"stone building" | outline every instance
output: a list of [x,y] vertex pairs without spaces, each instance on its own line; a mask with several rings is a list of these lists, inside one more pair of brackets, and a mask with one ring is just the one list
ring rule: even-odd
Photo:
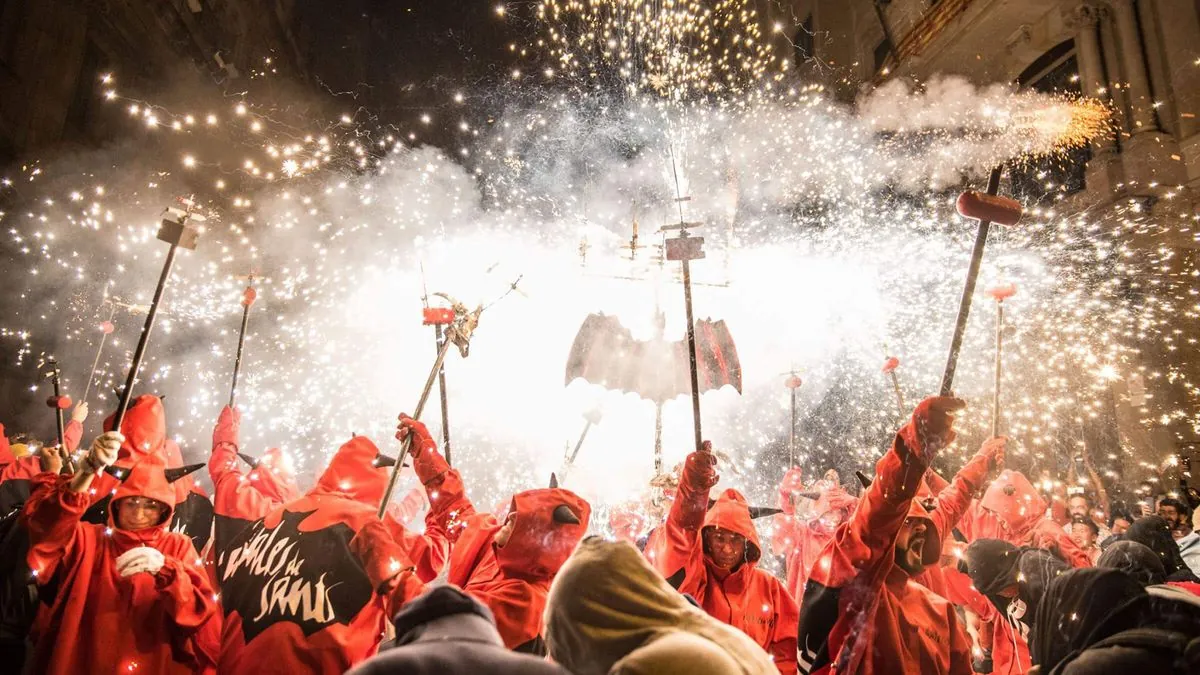
[[[1099,138],[1066,161],[1047,168],[1065,210],[1086,205],[1094,212],[1119,213],[1133,204],[1162,218],[1195,218],[1200,208],[1200,3],[1195,0],[781,0],[769,3],[768,20],[783,28],[779,48],[790,50],[803,76],[824,82],[835,95],[847,101],[889,78],[906,77],[921,81],[940,74],[960,75],[977,84],[1004,82],[1039,90],[1081,93],[1109,103],[1114,113],[1113,133]],[[1163,422],[1164,411],[1183,409],[1198,414],[1196,392],[1159,381],[1148,384],[1139,378],[1113,385],[1114,405],[1122,446],[1138,457],[1164,457],[1194,449],[1195,431],[1179,421]],[[1149,345],[1143,355],[1150,370],[1185,370],[1193,382],[1200,382],[1200,355],[1186,337],[1173,349]],[[1169,241],[1159,237],[1131,244],[1174,249],[1173,272],[1184,273],[1197,269],[1197,241],[1191,233],[1179,233]],[[1028,201],[1044,197],[1015,179],[1005,187]]]

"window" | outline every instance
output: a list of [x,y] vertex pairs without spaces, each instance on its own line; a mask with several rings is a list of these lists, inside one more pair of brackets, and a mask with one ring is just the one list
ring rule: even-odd
[[795,58],[798,66],[814,56],[814,48],[813,17],[811,12],[804,20],[796,34],[793,42],[795,51]]
[[[1010,169],[1016,199],[1032,203],[1049,205],[1061,198],[1085,189],[1086,164],[1091,158],[1091,146],[1086,145],[1053,156],[1035,157]],[[1032,63],[1017,79],[1021,87],[1047,93],[1078,95],[1082,94],[1074,43],[1068,40],[1052,48]]]

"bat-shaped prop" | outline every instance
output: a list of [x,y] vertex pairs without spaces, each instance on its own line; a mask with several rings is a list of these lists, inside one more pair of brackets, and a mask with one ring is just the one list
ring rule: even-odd
[[248,284],[244,290],[242,299],[243,313],[240,328],[239,338],[232,377],[231,389],[229,403],[230,408],[235,407],[238,378],[240,372],[250,309],[258,296],[253,286],[254,274],[250,274],[248,278]]
[[888,356],[882,369],[882,372],[889,376],[892,383],[898,406],[900,417],[903,418],[908,414],[905,402],[898,378],[897,370],[901,363],[899,358],[892,356]]
[[132,361],[114,418],[113,429],[120,430],[126,412],[131,401],[134,385],[143,360],[148,342],[174,263],[179,247],[194,251],[199,241],[199,229],[192,223],[204,221],[204,217],[192,212],[194,204],[188,199],[186,211],[170,207],[164,212],[157,235],[158,239],[170,245],[139,341],[133,355]]
[[[450,346],[454,345],[458,347],[461,357],[466,358],[469,354],[469,344],[473,333],[477,326],[483,309],[482,305],[473,310],[468,310],[466,306],[444,293],[434,293],[450,302],[454,318],[448,325],[445,336],[431,370],[428,376],[418,403],[412,414],[413,420],[419,420],[438,374],[441,369]],[[402,443],[400,455],[396,460],[385,491],[376,515],[382,520],[389,503],[402,467],[410,449],[411,435]]]
[[1015,295],[1017,290],[1013,283],[988,290],[989,295],[996,301],[997,313],[995,343],[995,362],[992,425],[992,437],[999,436],[1000,427],[1001,407],[1002,358],[1003,346],[1004,312],[1004,301]]
[[996,167],[989,176],[986,194],[973,191],[963,192],[957,201],[957,209],[960,215],[978,220],[978,228],[971,259],[950,347],[949,355],[940,390],[941,396],[948,396],[952,394],[953,380],[987,239],[992,223],[1008,226],[1015,225],[1021,218],[1023,209],[1020,203],[1012,199],[997,196],[1003,167]]

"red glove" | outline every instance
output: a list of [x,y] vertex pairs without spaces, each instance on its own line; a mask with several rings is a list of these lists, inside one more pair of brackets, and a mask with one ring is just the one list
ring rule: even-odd
[[923,400],[913,412],[911,421],[900,431],[909,449],[920,454],[922,461],[928,465],[939,451],[953,442],[956,437],[953,427],[955,414],[966,407],[966,401],[952,397],[933,396]]
[[786,472],[778,488],[779,494],[779,505],[786,515],[793,515],[795,511],[794,499],[794,495],[804,491],[803,478],[803,472],[801,468],[797,467],[793,467]]
[[410,435],[412,436],[410,452],[415,461],[427,450],[436,451],[436,445],[427,428],[422,422],[415,420],[403,412],[399,417],[399,422],[395,437],[402,442]]
[[717,460],[711,451],[711,442],[705,440],[702,451],[693,452],[686,458],[682,473],[682,478],[693,490],[709,490],[719,482],[719,476],[715,471]]
[[382,594],[386,593],[393,589],[399,581],[402,572],[415,570],[415,566],[390,534],[384,524],[378,520],[372,520],[363,526],[350,542],[350,550],[360,561],[375,591]]
[[983,444],[978,453],[979,456],[986,456],[988,460],[988,474],[993,475],[1001,471],[1004,467],[1006,456],[1006,449],[1008,438],[1003,436],[990,439]]
[[232,444],[235,448],[239,447],[240,410],[225,405],[220,414],[217,423],[214,428],[212,441],[214,448],[223,443]]

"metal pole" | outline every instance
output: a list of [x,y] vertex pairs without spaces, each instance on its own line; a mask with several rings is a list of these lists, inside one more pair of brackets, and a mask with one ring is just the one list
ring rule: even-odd
[[[947,363],[941,383],[940,396],[951,396],[955,371],[964,336],[983,255],[991,223],[992,222],[980,219],[966,281],[961,299]],[[986,194],[994,196],[998,193],[1003,167],[996,167],[989,177]]]
[[56,361],[51,361],[52,372],[51,377],[55,400],[55,407],[57,431],[58,445],[60,452],[65,452],[65,423],[63,410],[60,404],[61,396],[60,370]]
[[566,467],[564,467],[563,474],[565,479],[567,470],[572,466],[578,455],[582,445],[590,429],[593,425],[592,419],[587,419],[581,433],[573,450],[569,456]]
[[797,388],[792,387],[790,393],[790,423],[789,446],[789,468],[795,467],[795,453],[797,402]]
[[[421,396],[412,416],[413,420],[419,420],[431,392],[434,382],[447,354],[451,341],[446,339],[442,345],[424,386]],[[405,459],[408,454],[412,440],[411,435],[406,438],[401,447],[401,453],[392,469],[386,489],[377,512],[377,518],[383,518]]]
[[656,401],[655,435],[654,442],[654,462],[656,474],[661,474],[663,469],[662,444],[663,414],[663,403],[660,401]]
[[999,437],[1000,426],[1001,406],[1002,357],[1004,316],[1003,300],[998,300],[997,305],[997,314],[995,344],[995,363],[992,426],[992,437]]
[[[104,329],[91,369],[90,374],[81,402],[86,402],[94,379],[96,370],[104,348],[109,332]],[[113,319],[117,308],[115,304],[111,307],[109,319],[106,324],[111,325]]]
[[689,353],[690,376],[696,450],[700,451],[702,447],[702,436],[700,410],[700,394],[698,382],[698,375],[697,352],[693,314],[690,271],[690,262],[687,258],[682,263],[684,292],[687,327],[687,337]]
[[907,409],[896,372],[893,370],[890,375],[898,403],[900,416],[902,418],[906,415]]
[[[448,418],[448,403],[444,363],[438,372],[438,383],[440,398],[443,444],[443,453],[448,465],[452,465],[452,457],[450,439],[450,428]],[[440,354],[445,339],[443,326],[439,324],[435,326],[437,348]]]
[[228,405],[231,408],[235,407],[238,379],[242,361],[244,345],[251,303],[243,302],[244,308],[240,329],[240,333],[233,372],[230,396]]
[[119,432],[132,395],[133,387],[144,356],[149,337],[153,328],[159,306],[174,263],[178,245],[173,243],[169,248],[147,317],[134,354],[131,365],[114,419],[113,429]]

